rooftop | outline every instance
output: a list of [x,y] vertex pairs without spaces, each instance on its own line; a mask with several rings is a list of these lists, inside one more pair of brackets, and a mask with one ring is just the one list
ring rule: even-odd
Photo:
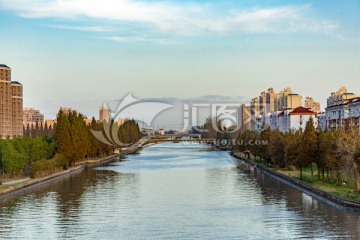
[[315,115],[315,112],[312,111],[307,108],[302,107],[298,107],[294,109],[289,115]]
[[0,64],[0,67],[4,67],[9,68],[8,66],[4,64]]
[[16,84],[23,85],[17,81],[11,81],[11,84]]

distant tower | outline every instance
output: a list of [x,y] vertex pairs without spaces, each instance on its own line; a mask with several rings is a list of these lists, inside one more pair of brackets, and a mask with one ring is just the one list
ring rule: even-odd
[[105,121],[109,123],[111,118],[111,111],[106,105],[105,103],[104,106],[100,107],[99,112],[99,118],[100,122],[101,122]]
[[0,64],[0,93],[1,91],[0,100],[0,136],[4,138],[5,137],[23,136],[23,128],[22,124],[23,120],[23,86],[19,82],[11,81],[11,68],[3,64]]

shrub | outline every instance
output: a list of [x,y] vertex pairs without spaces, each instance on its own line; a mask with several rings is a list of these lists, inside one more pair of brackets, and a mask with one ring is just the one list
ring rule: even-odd
[[289,165],[288,168],[289,171],[296,171],[297,170],[295,166],[293,165]]
[[68,161],[63,154],[56,154],[53,159],[48,160],[44,159],[36,161],[32,166],[30,172],[30,176],[31,178],[35,178],[42,177],[48,175],[64,170],[68,169]]

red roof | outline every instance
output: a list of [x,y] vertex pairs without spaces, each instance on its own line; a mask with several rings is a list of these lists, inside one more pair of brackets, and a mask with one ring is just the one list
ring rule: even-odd
[[284,111],[283,111],[277,115],[281,117],[282,116],[284,116]]
[[307,108],[302,107],[298,107],[294,109],[289,115],[316,115],[316,113],[312,111]]

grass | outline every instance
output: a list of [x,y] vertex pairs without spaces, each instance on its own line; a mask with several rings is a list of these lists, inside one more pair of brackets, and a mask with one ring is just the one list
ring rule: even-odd
[[311,176],[311,172],[310,167],[303,170],[303,179],[299,179],[300,173],[299,169],[294,171],[288,169],[280,168],[272,169],[282,174],[293,177],[304,182],[305,183],[322,190],[343,198],[356,202],[360,202],[360,196],[355,190],[355,183],[352,181],[348,181],[345,176],[344,185],[336,185],[336,181],[332,182],[328,182],[327,180],[323,179],[318,180],[317,169],[315,165],[313,166],[314,171],[314,181],[312,181]]
[[316,164],[313,164],[314,181],[312,181],[311,176],[311,171],[310,167],[303,169],[303,177],[304,178],[300,179],[300,170],[291,170],[287,168],[278,168],[263,161],[255,161],[263,166],[271,169],[280,173],[297,179],[305,183],[322,190],[335,195],[351,201],[360,202],[360,194],[356,193],[355,189],[355,185],[354,181],[349,181],[348,177],[343,175],[344,180],[342,181],[346,184],[340,185],[340,186],[336,184],[336,181],[330,182],[322,179],[318,180]]

